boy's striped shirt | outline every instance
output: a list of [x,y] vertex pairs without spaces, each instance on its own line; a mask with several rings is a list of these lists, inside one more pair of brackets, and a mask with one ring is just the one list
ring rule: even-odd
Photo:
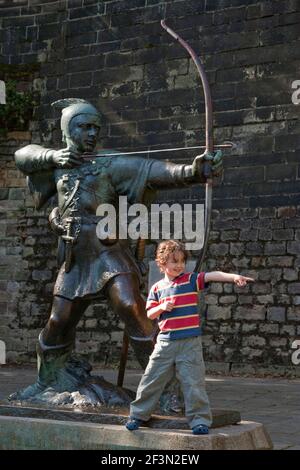
[[204,281],[205,272],[198,273],[182,273],[171,281],[163,279],[153,285],[149,293],[146,306],[147,311],[151,308],[156,307],[166,301],[172,301],[174,306],[171,312],[164,311],[158,318],[158,323],[161,335],[167,339],[174,340],[189,337],[201,335],[201,321],[198,309],[198,293],[206,287]]

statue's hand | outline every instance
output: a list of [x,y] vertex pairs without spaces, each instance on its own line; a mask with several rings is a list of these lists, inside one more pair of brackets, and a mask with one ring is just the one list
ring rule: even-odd
[[217,177],[221,175],[223,170],[223,155],[221,150],[217,150],[216,152],[207,152],[207,151],[203,154],[196,157],[193,162],[192,166],[193,170],[193,174],[200,177],[200,178],[204,176],[206,178]]
[[213,177],[217,177],[221,175],[223,171],[223,156],[222,149],[221,151],[220,149],[213,153],[212,167],[212,171]]
[[72,149],[68,147],[68,148],[61,149],[56,151],[53,151],[51,158],[53,165],[57,168],[72,168],[80,165],[84,162],[83,161],[80,154],[73,149]]

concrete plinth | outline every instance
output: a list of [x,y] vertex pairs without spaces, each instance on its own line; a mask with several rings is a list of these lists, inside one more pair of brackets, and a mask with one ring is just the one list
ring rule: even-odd
[[157,429],[142,427],[138,431],[130,432],[123,426],[119,425],[68,421],[48,419],[24,418],[9,416],[0,416],[0,450],[19,450],[23,449],[42,450],[136,450],[140,449],[147,450],[234,450],[263,450],[272,449],[272,443],[268,434],[262,424],[248,421],[242,421],[238,424],[212,429],[210,434],[206,436],[193,436],[190,430]]
[[[86,422],[104,424],[110,424],[125,425],[129,412],[128,408],[115,407],[111,408],[100,407],[97,409],[89,407],[81,408],[53,407],[37,405],[35,406],[28,406],[28,404],[11,405],[4,401],[0,403],[0,416],[8,416],[67,421]],[[181,415],[152,415],[151,419],[147,423],[147,427],[165,429],[189,429],[187,420]],[[241,419],[240,413],[235,410],[224,410],[212,409],[212,428],[215,428],[239,423]]]

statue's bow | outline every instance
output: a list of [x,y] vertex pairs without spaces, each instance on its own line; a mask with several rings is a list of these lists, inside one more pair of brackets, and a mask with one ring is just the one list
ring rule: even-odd
[[[203,88],[205,101],[206,125],[206,137],[205,142],[206,152],[212,153],[214,149],[213,136],[213,126],[212,103],[211,95],[209,85],[205,71],[199,58],[190,45],[175,32],[167,26],[164,20],[161,21],[161,26],[186,49],[196,66],[200,76]],[[206,254],[210,230],[211,215],[212,207],[212,188],[211,165],[209,161],[205,161],[203,172],[206,178],[205,193],[205,226],[204,243],[194,270],[196,272],[200,271]]]

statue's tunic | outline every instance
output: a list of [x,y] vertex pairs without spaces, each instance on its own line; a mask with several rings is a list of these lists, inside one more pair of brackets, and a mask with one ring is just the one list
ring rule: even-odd
[[[28,175],[28,183],[34,198],[37,207],[41,207],[56,191],[58,195],[58,202],[63,224],[68,218],[72,218],[72,233],[76,238],[76,242],[72,246],[72,264],[68,273],[65,269],[65,262],[62,262],[54,288],[54,294],[71,300],[80,297],[97,297],[101,295],[107,282],[115,276],[122,273],[135,273],[141,280],[141,273],[128,240],[120,239],[109,245],[97,238],[96,227],[99,218],[96,214],[97,208],[100,204],[109,203],[116,208],[118,224],[118,196],[127,196],[128,205],[144,201],[146,190],[160,189],[191,184],[192,177],[185,174],[185,165],[177,165],[172,163],[132,156],[128,157],[123,156],[99,157],[95,159],[94,163],[89,162],[72,169],[60,169],[51,167],[45,156],[48,150],[36,145],[30,145],[16,152],[16,163],[19,169]],[[66,250],[66,243],[60,240],[59,252]]]
[[[118,209],[118,199],[120,195],[127,196],[128,204],[142,201],[147,179],[151,165],[147,160],[139,161],[139,165],[133,173],[132,177],[127,177],[120,169],[121,159],[114,157],[97,158],[96,164],[85,164],[76,169],[68,170],[55,169],[55,180],[59,197],[59,207],[63,210],[63,205],[78,180],[79,184],[73,200],[63,215],[63,220],[70,215],[79,218],[80,230],[77,241],[72,247],[72,255],[74,259],[70,272],[65,273],[65,262],[61,267],[54,288],[54,295],[59,295],[70,299],[100,294],[106,283],[113,277],[122,273],[136,273],[140,280],[141,274],[127,239],[118,240],[114,243],[108,245],[97,237],[96,230],[96,225],[100,217],[95,216],[97,208],[100,204],[109,203],[113,205],[116,210],[118,223],[119,218]],[[130,160],[126,160],[127,168],[133,164]]]

